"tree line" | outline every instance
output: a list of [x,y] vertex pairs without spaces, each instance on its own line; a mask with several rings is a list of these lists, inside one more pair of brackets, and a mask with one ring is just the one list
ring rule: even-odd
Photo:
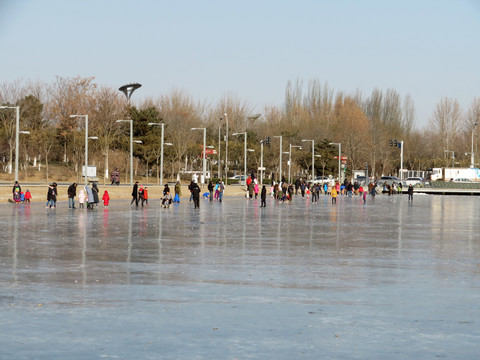
[[[244,152],[244,136],[232,136],[232,133],[247,132],[247,147],[255,152],[247,152],[248,171],[260,167],[260,142],[270,136],[272,145],[264,147],[263,163],[269,176],[280,177],[279,148],[278,136],[282,136],[283,152],[289,152],[289,144],[295,145],[292,151],[291,171],[293,176],[311,176],[312,167],[311,146],[301,140],[315,140],[315,175],[338,174],[337,147],[329,143],[342,143],[342,155],[347,157],[346,172],[356,169],[364,169],[367,163],[371,176],[396,175],[400,167],[400,149],[390,146],[390,140],[395,139],[404,143],[404,169],[425,170],[434,167],[450,166],[469,167],[472,144],[477,154],[478,122],[480,118],[480,99],[475,98],[468,109],[462,109],[456,99],[446,97],[439,100],[426,127],[422,129],[415,127],[415,109],[413,100],[409,95],[403,98],[393,89],[382,90],[376,89],[366,96],[360,91],[350,94],[335,90],[317,80],[288,82],[285,91],[285,100],[281,106],[266,106],[258,116],[252,105],[237,97],[225,96],[214,104],[194,99],[185,91],[174,90],[157,98],[145,98],[138,106],[131,105],[118,89],[96,84],[93,77],[58,77],[51,83],[18,80],[0,84],[0,105],[20,107],[20,129],[30,131],[30,135],[21,135],[19,157],[23,168],[30,168],[35,160],[43,164],[44,179],[49,180],[49,165],[53,163],[64,166],[67,173],[78,177],[84,160],[84,122],[82,118],[71,118],[72,114],[89,114],[89,134],[99,138],[89,142],[89,164],[96,165],[102,178],[118,167],[127,180],[129,171],[129,128],[123,123],[117,123],[118,119],[132,119],[134,124],[133,137],[143,143],[134,145],[135,176],[159,176],[159,159],[161,155],[161,129],[148,123],[165,123],[165,141],[173,145],[164,147],[164,177],[173,178],[184,170],[202,170],[203,133],[190,129],[201,127],[207,128],[207,146],[219,150],[221,155],[208,155],[208,165],[213,176],[225,176],[226,130],[228,121],[228,163],[229,175],[243,172]],[[0,150],[4,172],[10,172],[15,148],[15,111],[1,109]],[[282,175],[288,176],[287,156],[283,155]]]

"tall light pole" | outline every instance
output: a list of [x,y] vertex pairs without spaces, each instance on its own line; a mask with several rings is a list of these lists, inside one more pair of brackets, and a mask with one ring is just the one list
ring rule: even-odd
[[226,122],[226,134],[225,138],[226,144],[225,165],[225,185],[227,185],[228,181],[228,118],[227,113],[224,113],[225,118]]
[[261,152],[260,169],[260,175],[261,173],[260,181],[260,185],[263,185],[263,173],[264,169],[263,164],[263,148],[265,139],[260,141],[261,147]]
[[400,141],[400,150],[401,155],[400,162],[400,180],[403,180],[403,161],[404,141],[402,141],[404,140]]
[[221,177],[221,153],[220,155],[221,149],[221,123],[223,119],[221,116],[220,118],[218,132],[218,154],[217,152],[218,158],[218,179],[222,178]]
[[160,180],[160,186],[163,186],[163,167],[164,147],[164,123],[148,123],[148,126],[161,126],[161,148],[160,167],[160,171],[161,175]]
[[291,158],[292,148],[297,148],[302,149],[302,147],[300,146],[292,145],[290,142],[289,147],[289,167],[288,182],[290,185],[291,181]]
[[202,168],[203,176],[202,183],[202,187],[206,180],[206,129],[205,127],[203,128],[191,128],[192,131],[197,130],[203,130],[203,164]]
[[474,158],[474,133],[476,129],[476,127],[478,123],[476,122],[475,121],[472,131],[471,149],[471,163],[470,167],[473,168],[475,167]]
[[82,117],[86,118],[85,119],[85,171],[85,179],[84,182],[86,187],[88,183],[88,115],[70,115],[71,118]]
[[302,139],[302,142],[312,142],[312,181],[314,180],[315,174],[315,163],[314,161],[315,155],[314,140],[310,140]]
[[240,135],[244,135],[244,171],[245,181],[246,183],[247,175],[247,132],[242,132],[240,133],[234,133],[231,135],[235,136]]
[[281,181],[282,177],[282,136],[272,136],[280,139],[280,143],[279,160],[279,169],[280,175],[278,180]]
[[19,128],[20,114],[20,107],[18,106],[0,106],[0,109],[16,109],[16,116],[15,137],[15,166],[14,181],[18,181],[18,164],[19,154],[18,156],[19,150],[19,134],[21,133],[23,134],[28,132],[22,131],[21,132]]
[[127,120],[116,120],[117,123],[124,122],[129,122],[130,124],[130,185],[133,186],[133,120],[131,119]]
[[339,184],[341,181],[341,143],[329,143],[329,145],[337,145],[339,149],[338,162],[338,178]]

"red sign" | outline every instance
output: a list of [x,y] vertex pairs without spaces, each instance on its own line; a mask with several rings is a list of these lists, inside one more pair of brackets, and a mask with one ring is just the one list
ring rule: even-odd
[[[215,149],[209,149],[207,148],[205,152],[205,154],[206,156],[211,155],[217,155],[217,150]],[[203,153],[202,154],[203,156]]]
[[[347,160],[347,156],[341,156],[341,158],[339,158],[343,161],[346,161]],[[338,156],[334,156],[334,159],[338,159]]]

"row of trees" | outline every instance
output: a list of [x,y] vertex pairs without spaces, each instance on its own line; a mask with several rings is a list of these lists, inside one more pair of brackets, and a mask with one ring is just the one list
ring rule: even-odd
[[[0,84],[0,105],[20,106],[21,129],[31,132],[20,140],[20,159],[24,167],[30,166],[35,158],[44,164],[46,181],[49,177],[49,162],[63,164],[72,175],[79,174],[83,162],[84,136],[84,123],[82,118],[70,118],[71,114],[89,114],[89,134],[99,137],[89,144],[91,163],[97,165],[100,174],[107,176],[112,169],[119,168],[128,179],[129,140],[127,127],[115,121],[119,119],[134,119],[134,138],[143,141],[134,147],[136,175],[158,174],[160,153],[160,128],[147,125],[151,122],[163,122],[165,126],[165,141],[174,144],[164,148],[166,177],[173,177],[184,170],[200,170],[203,139],[200,132],[190,131],[195,127],[207,127],[207,146],[214,146],[221,153],[220,168],[224,177],[226,127],[228,122],[229,133],[228,150],[229,170],[243,172],[244,146],[242,137],[232,137],[233,132],[247,132],[248,148],[256,150],[248,155],[248,169],[256,169],[260,164],[260,141],[266,137],[283,136],[284,152],[289,150],[288,144],[305,145],[301,140],[310,139],[315,141],[315,164],[316,174],[336,174],[338,170],[334,156],[339,150],[328,143],[342,143],[342,155],[347,156],[347,169],[363,169],[367,162],[374,176],[396,174],[400,166],[399,149],[390,146],[389,139],[404,140],[404,169],[425,170],[432,167],[452,166],[451,153],[456,153],[457,166],[469,166],[470,157],[462,154],[470,153],[472,135],[476,143],[478,131],[476,124],[480,117],[480,99],[475,99],[466,111],[462,110],[457,100],[449,98],[440,99],[425,129],[415,128],[415,110],[413,100],[408,96],[402,99],[395,90],[375,90],[366,96],[359,91],[353,94],[336,91],[316,80],[289,82],[286,87],[284,104],[280,106],[266,106],[260,117],[252,116],[255,112],[251,104],[229,95],[214,104],[195,100],[185,92],[176,90],[157,98],[148,98],[137,106],[131,106],[119,90],[95,84],[94,78],[58,78],[51,84],[26,81],[18,81]],[[14,154],[15,142],[15,112],[2,109],[0,113],[2,143],[0,151],[4,161],[4,171],[9,171]],[[292,154],[292,173],[306,175],[311,171],[311,146],[304,146],[302,150],[295,149]],[[264,165],[269,173],[279,174],[279,150],[277,139],[273,138],[271,147],[264,147]],[[217,176],[219,166],[217,154],[209,157],[210,170]],[[287,176],[288,168],[286,160],[282,172]]]

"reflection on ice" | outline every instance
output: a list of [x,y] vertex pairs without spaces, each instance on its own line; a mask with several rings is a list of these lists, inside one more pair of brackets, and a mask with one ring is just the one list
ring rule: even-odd
[[[349,358],[347,349],[355,348],[357,358],[368,358],[373,350],[382,358],[424,358],[431,355],[454,358],[472,358],[479,340],[478,307],[480,279],[479,201],[474,197],[416,196],[412,204],[403,196],[380,196],[364,205],[360,199],[340,197],[336,206],[325,197],[316,204],[297,196],[292,204],[279,204],[269,200],[266,208],[259,208],[259,201],[228,197],[223,203],[202,202],[198,211],[186,201],[164,210],[154,201],[146,208],[131,208],[128,201],[112,202],[109,208],[100,208],[90,211],[69,209],[62,203],[53,211],[36,204],[25,206],[1,206],[0,278],[2,283],[0,328],[6,336],[0,342],[0,357],[29,358],[29,350],[35,349],[45,358],[50,356],[59,337],[66,336],[61,342],[70,346],[56,347],[59,355],[85,354],[84,358],[111,356],[154,358],[160,349],[169,352],[167,358],[207,357],[212,358],[319,358],[320,354]],[[58,334],[41,342],[42,329],[54,326],[78,334],[73,345],[68,336]],[[135,331],[137,346],[132,346],[130,331]],[[23,332],[14,331],[19,319]],[[162,339],[152,338],[153,333],[162,334]],[[228,330],[209,333],[214,328]],[[116,337],[103,340],[107,333]],[[194,349],[181,344],[196,344]],[[101,343],[104,353],[96,351]]]

